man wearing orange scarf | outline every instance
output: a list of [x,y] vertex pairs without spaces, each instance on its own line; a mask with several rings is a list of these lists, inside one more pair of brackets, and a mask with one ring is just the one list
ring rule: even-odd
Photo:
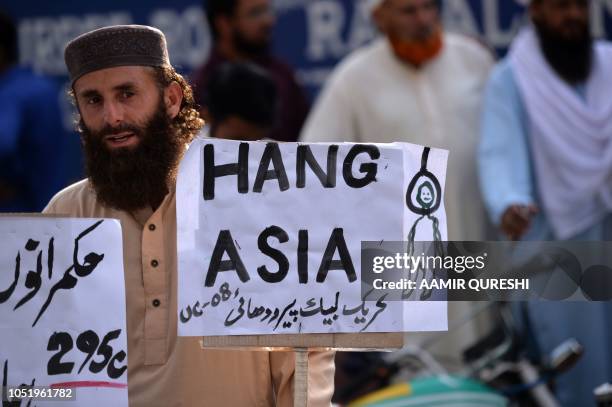
[[[484,87],[493,61],[491,53],[476,40],[444,31],[439,16],[439,3],[435,0],[371,0],[373,21],[382,35],[370,44],[353,52],[342,61],[328,80],[301,134],[301,140],[309,142],[386,142],[403,141],[450,150],[446,183],[446,208],[449,240],[483,240],[485,236],[485,214],[478,186],[476,167],[476,148],[478,140],[480,111]],[[460,330],[466,337],[459,338],[446,335],[443,346],[438,346],[446,356],[457,357],[458,353],[448,354],[472,341],[477,329],[473,327]],[[449,311],[449,325],[453,318],[466,313],[468,307],[455,302]],[[410,340],[413,344],[417,338],[411,333]]]
[[323,141],[384,142],[404,141],[450,150],[446,200],[449,240],[482,240],[484,236],[484,212],[478,188],[475,164],[479,115],[484,85],[493,62],[492,54],[477,41],[467,37],[445,32],[440,21],[438,0],[370,0],[372,19],[382,36],[363,48],[357,49],[340,63],[328,80],[301,134],[301,140],[311,142]]

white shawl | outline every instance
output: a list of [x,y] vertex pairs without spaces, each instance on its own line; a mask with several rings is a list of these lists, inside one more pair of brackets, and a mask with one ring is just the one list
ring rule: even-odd
[[559,77],[546,61],[541,51],[537,37],[532,27],[527,27],[521,31],[512,44],[509,54],[512,69],[528,113],[530,137],[536,181],[543,209],[556,237],[560,239],[567,239],[595,224],[612,210],[612,46],[601,42],[595,45],[592,71],[585,85],[585,98],[580,97],[577,91]]

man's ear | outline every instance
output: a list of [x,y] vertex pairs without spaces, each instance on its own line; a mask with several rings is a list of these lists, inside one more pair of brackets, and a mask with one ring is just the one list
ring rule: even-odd
[[75,125],[74,126],[78,133],[79,127],[81,127],[81,122],[84,122],[79,103],[76,97],[76,94],[73,87],[71,90],[68,95],[75,109],[73,115],[72,114],[74,121]]
[[176,81],[172,81],[164,90],[164,102],[166,109],[166,111],[170,119],[174,119],[180,111],[183,98],[183,92],[181,87]]

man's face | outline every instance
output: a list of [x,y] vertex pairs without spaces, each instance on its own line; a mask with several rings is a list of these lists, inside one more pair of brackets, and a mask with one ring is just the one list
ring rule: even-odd
[[589,31],[589,0],[532,0],[533,2],[530,8],[530,13],[534,23],[543,25],[550,31],[566,41],[580,41]]
[[530,9],[531,17],[538,36],[541,49],[547,61],[562,79],[569,83],[574,84],[584,82],[590,73],[592,64],[592,40],[589,23],[589,2],[585,0],[533,0]]
[[259,54],[267,52],[270,46],[272,31],[275,23],[275,19],[270,0],[239,0],[236,10],[230,21],[231,25],[234,44],[239,50],[249,54]]
[[404,41],[410,41],[423,42],[429,39],[436,31],[439,24],[439,11],[435,0],[385,0],[378,10],[375,11],[374,17],[379,28],[384,33]]
[[149,68],[137,66],[128,66],[103,69],[85,74],[74,83],[74,92],[83,123],[92,134],[97,135],[109,151],[124,149],[135,149],[141,142],[144,135],[144,129],[156,110],[160,101],[160,91]]
[[99,201],[110,207],[131,211],[149,206],[154,207],[160,204],[175,179],[178,163],[184,151],[188,136],[176,130],[172,121],[179,113],[183,95],[180,85],[173,82],[162,90],[153,75],[152,68],[136,67],[115,67],[92,72],[78,79],[73,86],[81,117],[80,125],[87,175],[96,192]]

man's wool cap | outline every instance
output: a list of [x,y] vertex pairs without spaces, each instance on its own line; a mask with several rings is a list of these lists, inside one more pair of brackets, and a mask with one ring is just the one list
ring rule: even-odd
[[68,69],[72,85],[80,77],[91,72],[107,68],[122,66],[141,66],[164,67],[170,66],[166,40],[164,34],[159,30],[153,27],[140,25],[118,25],[100,28],[81,35],[69,42],[66,47],[64,55],[66,65]]

